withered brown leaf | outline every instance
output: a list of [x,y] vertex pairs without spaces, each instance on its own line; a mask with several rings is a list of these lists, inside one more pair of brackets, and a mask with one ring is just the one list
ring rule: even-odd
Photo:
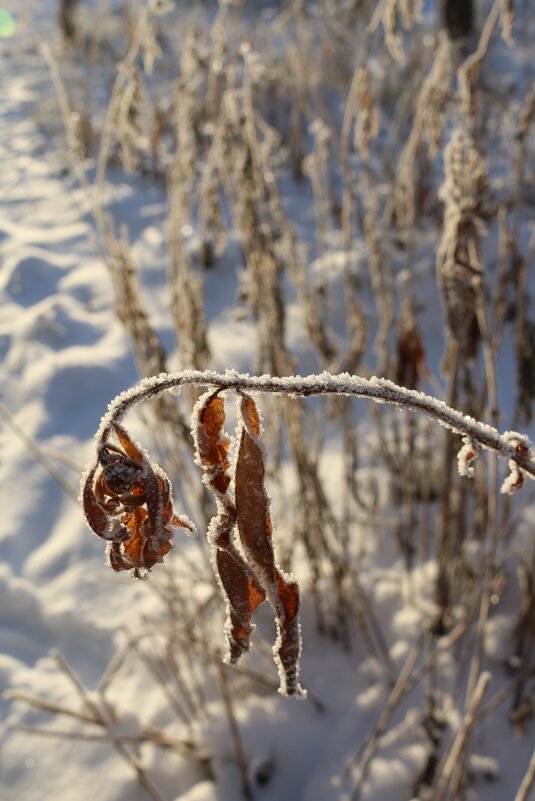
[[[135,576],[141,577],[165,556],[171,550],[173,533],[170,527],[184,527],[194,532],[194,527],[187,517],[174,515],[170,483],[165,473],[148,459],[130,437],[125,429],[117,423],[110,426],[110,433],[98,447],[98,463],[91,468],[85,479],[82,492],[84,512],[91,528],[100,537],[108,541],[109,562],[115,571],[133,570]],[[111,432],[116,436],[119,446],[110,441]]]
[[254,400],[245,394],[240,405],[243,423],[236,467],[235,482],[235,501],[238,531],[248,564],[259,582],[275,611],[278,635],[274,648],[275,659],[278,665],[282,693],[287,695],[302,694],[298,679],[301,643],[298,613],[300,597],[297,582],[283,574],[276,565],[272,542],[272,529],[269,502],[265,486],[265,471],[263,451],[259,440],[261,432],[260,418]]
[[232,536],[236,520],[236,513],[233,501],[228,492],[231,481],[229,471],[230,465],[228,457],[231,441],[224,433],[225,411],[223,398],[217,393],[211,392],[201,398],[196,408],[196,423],[193,428],[198,461],[203,469],[206,483],[215,494],[218,510],[209,527],[210,537],[214,550],[214,560],[218,579],[228,602],[226,629],[229,661],[234,664],[243,653],[250,649],[250,633],[254,630],[251,621],[254,611],[265,598],[265,593],[251,570],[233,543]]

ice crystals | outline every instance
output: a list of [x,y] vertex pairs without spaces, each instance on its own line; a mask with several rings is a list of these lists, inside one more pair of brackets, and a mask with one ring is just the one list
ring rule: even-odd
[[476,442],[469,436],[465,436],[462,438],[463,446],[457,455],[458,465],[458,471],[460,476],[472,478],[474,475],[474,470],[473,463],[479,455],[479,448]]
[[[501,487],[502,494],[512,494],[523,488],[525,481],[524,472],[518,463],[515,459],[510,459],[508,463],[509,473],[505,479]],[[531,444],[528,438],[524,435],[514,432],[506,432],[503,436],[504,440],[514,447],[516,457],[521,459],[528,460],[531,454]]]

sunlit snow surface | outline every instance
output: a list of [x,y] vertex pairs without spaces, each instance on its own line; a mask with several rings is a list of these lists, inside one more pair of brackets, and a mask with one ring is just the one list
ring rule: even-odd
[[[40,99],[51,90],[46,69],[35,45],[22,40],[23,23],[45,33],[53,25],[56,4],[3,4],[9,12],[19,14],[21,24],[0,45],[0,401],[18,427],[16,431],[2,414],[0,433],[0,691],[15,688],[57,704],[80,708],[80,698],[59,667],[53,649],[59,650],[92,694],[112,657],[125,641],[124,627],[135,633],[143,615],[160,614],[161,601],[148,585],[105,569],[102,543],[88,531],[77,503],[80,470],[94,457],[94,437],[110,400],[136,382],[138,376],[124,331],[114,315],[111,282],[99,252],[85,194],[67,174],[65,158],[52,149],[36,118]],[[311,695],[307,703],[281,698],[274,687],[236,696],[235,708],[256,798],[270,801],[347,801],[359,776],[345,768],[373,730],[392,690],[392,677],[357,644],[350,653],[316,634],[311,600],[305,596],[302,610],[304,647],[301,676]],[[0,699],[0,800],[5,801],[143,801],[148,797],[111,742],[79,741],[80,723]],[[183,759],[144,748],[143,764],[166,801],[239,801],[241,784],[225,708],[211,668],[206,669],[207,712],[195,733],[213,758],[213,777]],[[370,551],[364,583],[388,642],[395,673],[400,670],[434,609],[430,593],[435,565],[423,565],[407,579],[388,534],[381,534]],[[145,276],[150,311],[165,342],[173,342],[165,295],[165,196],[152,186],[116,181],[110,191],[120,218],[130,224],[135,259],[150,268]],[[421,720],[429,686],[423,681],[397,710],[363,787],[363,801],[408,801],[412,784],[428,755]],[[471,800],[500,801],[514,797],[533,747],[532,721],[525,736],[515,738],[505,711],[474,733]],[[228,310],[235,296],[237,259],[230,258],[208,278],[207,299],[215,370],[252,371],[253,327]],[[135,736],[143,723],[175,731],[168,699],[143,665],[125,672],[114,699],[121,714],[110,734]],[[511,587],[489,625],[485,645],[488,668],[496,671],[489,691],[492,695],[504,684],[503,655],[510,646],[518,598]],[[437,670],[448,696],[449,725],[458,726],[462,715],[453,654],[444,652]],[[321,470],[335,500],[340,482],[340,442],[326,451]],[[295,304],[289,310],[289,341],[299,354],[303,332]],[[66,488],[60,487],[31,453],[26,436],[62,477]],[[74,733],[72,737],[40,737],[16,730],[21,724]],[[269,644],[273,635],[270,613],[262,608],[255,636]],[[257,647],[247,664],[269,676],[270,660]],[[528,548],[535,518],[531,512],[513,547]],[[289,484],[284,497],[272,499],[275,520],[293,494]],[[202,566],[202,554],[192,545],[192,563]],[[482,554],[472,551],[465,556],[477,563]],[[430,314],[429,328],[440,324]]]

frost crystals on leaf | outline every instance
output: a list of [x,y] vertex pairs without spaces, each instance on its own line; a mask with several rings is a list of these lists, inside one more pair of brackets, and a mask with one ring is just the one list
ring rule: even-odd
[[[501,487],[502,494],[512,494],[523,488],[525,481],[524,472],[515,460],[512,459],[508,461],[509,473]],[[503,436],[506,441],[515,448],[515,452],[516,456],[526,460],[530,457],[531,451],[531,444],[528,438],[524,435],[514,432],[506,432]]]
[[[231,441],[224,432],[224,402],[218,391],[210,391],[201,397],[194,411],[193,428],[198,463],[203,469],[205,482],[215,495],[218,512],[209,525],[209,535],[214,551],[214,562],[220,585],[228,601],[227,624],[228,660],[234,664],[250,646],[249,639],[253,630],[252,615],[267,596],[275,611],[278,635],[274,648],[275,660],[279,669],[282,695],[305,695],[298,683],[298,667],[301,644],[299,620],[297,615],[299,606],[299,590],[296,582],[282,574],[275,564],[268,499],[265,490],[263,453],[259,442],[260,420],[254,401],[242,392],[240,438],[235,475],[235,498],[230,495],[231,480],[229,454]],[[244,556],[232,540],[236,523]]]
[[275,611],[278,634],[273,650],[281,682],[280,692],[284,695],[305,695],[299,684],[299,660],[301,648],[300,625],[298,616],[299,602],[299,589],[296,581],[282,573],[275,563],[272,539],[272,530],[268,499],[264,483],[265,473],[263,454],[259,439],[261,432],[260,420],[255,403],[250,396],[243,395],[241,405],[242,427],[235,478],[235,491],[237,522],[241,543],[250,566],[266,594]]
[[116,423],[110,426],[120,445],[113,445],[107,436],[99,445],[97,464],[92,467],[85,477],[82,490],[83,507],[88,524],[98,536],[108,541],[108,557],[111,567],[116,571],[133,570],[136,577],[141,578],[171,550],[173,533],[170,527],[180,527],[195,531],[194,525],[187,517],[174,515],[170,483],[164,472],[150,461],[131,439],[123,427]]
[[473,464],[479,454],[479,448],[476,442],[469,436],[465,436],[462,438],[463,446],[457,455],[458,465],[458,471],[460,476],[470,478],[474,476],[474,469]]
[[209,525],[209,536],[214,550],[213,559],[220,585],[228,601],[226,629],[228,650],[226,660],[234,664],[244,652],[248,651],[250,646],[249,639],[254,627],[251,622],[254,611],[265,598],[265,593],[250,568],[232,542],[232,535],[236,521],[236,508],[228,491],[231,481],[228,455],[232,440],[224,434],[225,411],[223,398],[216,392],[210,391],[199,399],[193,414],[193,433],[195,442],[197,461],[204,471],[203,479],[215,496],[218,511]]

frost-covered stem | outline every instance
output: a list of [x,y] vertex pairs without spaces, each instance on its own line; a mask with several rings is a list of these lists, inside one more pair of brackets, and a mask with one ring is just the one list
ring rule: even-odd
[[374,377],[369,379],[344,373],[334,375],[326,372],[317,375],[277,377],[268,375],[253,376],[232,370],[224,372],[186,370],[178,373],[163,373],[158,376],[144,379],[138,384],[115,398],[110,404],[96,435],[100,443],[110,436],[112,425],[119,422],[129,409],[166,392],[179,390],[183,386],[213,387],[223,390],[239,390],[304,397],[309,396],[339,395],[364,398],[425,413],[453,432],[470,437],[482,447],[495,452],[516,463],[524,473],[535,479],[535,464],[525,450],[515,447],[515,441],[488,424],[482,423],[448,406],[443,402],[429,395],[402,387],[387,379]]

